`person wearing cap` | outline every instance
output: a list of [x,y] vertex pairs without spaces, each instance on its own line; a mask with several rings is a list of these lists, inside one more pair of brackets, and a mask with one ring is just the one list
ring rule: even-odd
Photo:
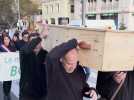
[[95,89],[91,88],[86,82],[86,76],[82,67],[79,63],[78,60],[78,55],[77,46],[78,46],[84,49],[90,49],[90,45],[89,45],[84,42],[80,42],[78,43],[76,39],[73,39],[61,44],[52,49],[48,54],[46,60],[46,64],[47,82],[47,100],[83,100],[83,96],[89,97],[93,99],[91,100],[97,100],[97,95]]
[[46,79],[45,60],[47,53],[47,51],[42,48],[41,43],[41,38],[39,37],[35,37],[37,38],[30,39],[32,40],[28,42],[28,44],[23,47],[20,52],[20,67],[21,71],[20,86],[20,93],[19,100],[45,100],[46,92]]
[[38,37],[40,37],[40,34],[37,32],[33,33],[32,32],[29,36],[28,40],[30,41],[35,38]]

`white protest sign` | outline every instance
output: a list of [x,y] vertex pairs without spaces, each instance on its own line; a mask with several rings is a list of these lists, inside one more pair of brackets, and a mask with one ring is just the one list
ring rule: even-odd
[[16,80],[20,78],[20,65],[19,52],[4,52],[0,53],[0,81],[5,81]]

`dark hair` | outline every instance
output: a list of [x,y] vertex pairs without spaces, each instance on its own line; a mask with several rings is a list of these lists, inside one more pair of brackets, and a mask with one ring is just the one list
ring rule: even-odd
[[13,37],[16,36],[19,41],[19,33],[15,32],[17,33],[14,33]]
[[25,29],[22,33],[22,37],[27,34],[29,35],[29,32],[26,30]]
[[3,35],[2,36],[2,44],[4,44],[4,38],[7,37],[8,37],[11,43],[11,39],[9,35],[7,34]]
[[39,37],[40,34],[38,33],[31,33],[29,36],[29,38],[34,37]]
[[37,37],[33,39],[29,42],[29,48],[32,49],[33,49],[43,40],[39,37]]
[[0,34],[5,35],[6,34],[7,35],[9,34],[5,31],[4,31]]

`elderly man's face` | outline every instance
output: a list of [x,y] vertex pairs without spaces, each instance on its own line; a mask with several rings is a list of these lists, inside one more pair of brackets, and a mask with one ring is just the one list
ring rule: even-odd
[[67,73],[71,73],[76,69],[78,60],[78,51],[75,49],[70,50],[64,57],[63,60],[64,69],[65,69]]

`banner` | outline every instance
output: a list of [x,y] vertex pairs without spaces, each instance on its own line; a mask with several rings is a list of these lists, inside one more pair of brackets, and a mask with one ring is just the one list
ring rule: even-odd
[[19,52],[3,52],[1,53],[0,54],[0,81],[7,81],[20,79],[20,63]]

